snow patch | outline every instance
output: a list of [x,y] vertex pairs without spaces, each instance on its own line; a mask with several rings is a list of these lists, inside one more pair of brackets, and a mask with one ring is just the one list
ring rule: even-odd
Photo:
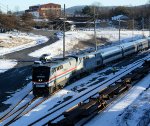
[[0,33],[0,45],[1,43],[0,50],[0,55],[3,55],[17,51],[27,48],[38,45],[44,43],[48,41],[48,38],[46,36],[36,35],[35,35],[31,33],[30,34],[18,32],[10,32],[8,33]]
[[[74,49],[73,47],[79,43],[81,41],[85,41],[93,38],[94,34],[94,33],[93,29],[92,31],[69,31],[65,33],[65,42],[66,54],[68,54],[80,51],[80,49]],[[63,52],[63,33],[61,32],[59,32],[55,34],[59,39],[59,40],[52,44],[48,46],[42,48],[36,51],[29,54],[29,56],[35,57],[39,57],[44,54],[51,54],[52,57],[59,55],[61,56]],[[109,40],[111,42],[117,42],[118,40],[118,31],[117,29],[111,30],[113,29],[99,29],[101,30],[97,30],[96,34],[98,38],[105,38]],[[130,41],[134,41],[143,37],[141,31],[134,31],[134,35],[132,37],[132,31],[127,31],[121,31],[121,41],[120,43],[128,42]],[[145,31],[145,36],[148,36],[148,32]]]
[[[100,124],[103,126],[126,126],[126,123],[121,124],[123,123],[118,122],[118,118],[119,118],[123,119],[119,116],[125,111],[127,110],[125,109],[129,106],[130,109],[131,104],[135,101],[146,88],[149,87],[150,83],[150,74],[142,80],[130,90],[124,96],[117,100],[102,113],[101,114],[97,116],[93,119],[87,124],[85,125],[88,126],[98,126]],[[133,119],[128,126],[135,126],[136,123],[134,122],[138,121],[136,119],[138,118],[138,114],[142,114],[143,113],[138,113],[134,115],[134,119],[132,118]],[[130,110],[126,112],[124,113],[126,113],[128,118],[130,119],[130,117],[128,112],[133,113],[134,111],[134,109]],[[123,118],[124,122],[126,121],[126,118]],[[138,102],[137,100],[136,104]],[[145,106],[144,108],[146,108]],[[140,103],[139,104],[140,106]]]
[[17,62],[14,60],[7,60],[1,59],[0,62],[0,73],[3,73],[17,65]]

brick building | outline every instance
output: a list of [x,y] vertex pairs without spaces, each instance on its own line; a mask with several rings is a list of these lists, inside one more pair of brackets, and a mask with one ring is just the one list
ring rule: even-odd
[[36,18],[59,18],[61,15],[61,5],[52,3],[47,3],[49,4],[38,5],[34,6],[30,6],[29,9],[24,12],[30,13]]

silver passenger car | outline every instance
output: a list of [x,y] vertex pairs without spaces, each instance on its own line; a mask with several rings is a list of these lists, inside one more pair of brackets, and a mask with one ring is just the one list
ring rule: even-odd
[[103,64],[105,64],[112,61],[116,60],[123,57],[122,48],[118,46],[114,46],[112,47],[111,47],[103,49],[100,50],[102,56],[103,62]]

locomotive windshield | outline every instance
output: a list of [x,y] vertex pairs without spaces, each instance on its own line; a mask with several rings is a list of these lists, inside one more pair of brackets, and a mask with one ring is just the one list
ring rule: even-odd
[[42,83],[40,82],[45,82],[49,81],[50,72],[50,68],[45,66],[40,66],[38,67],[33,67],[32,74],[32,81]]

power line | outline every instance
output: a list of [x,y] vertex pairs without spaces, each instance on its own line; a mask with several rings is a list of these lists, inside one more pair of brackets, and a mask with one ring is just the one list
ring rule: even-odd
[[5,5],[1,3],[0,4],[0,10],[5,12],[8,13],[8,11],[11,11],[8,6],[9,5]]
[[1,11],[2,9],[6,11],[7,11],[7,6],[6,6],[1,3],[0,4]]

